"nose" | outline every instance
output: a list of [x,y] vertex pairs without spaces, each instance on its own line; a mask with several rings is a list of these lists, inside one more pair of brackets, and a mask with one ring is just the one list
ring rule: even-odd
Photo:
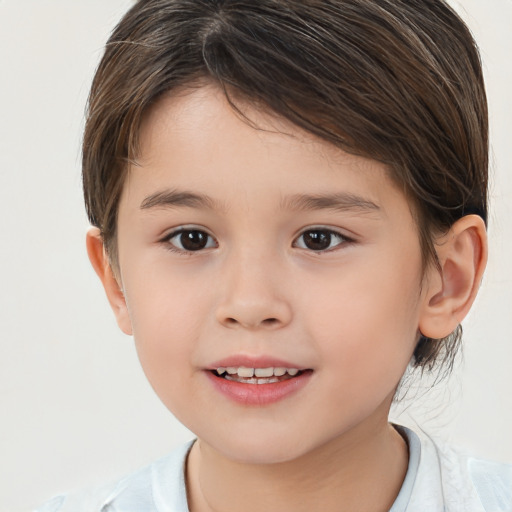
[[279,329],[289,324],[292,318],[292,310],[285,284],[283,274],[271,258],[253,256],[233,258],[225,262],[223,274],[221,299],[217,307],[216,315],[217,321],[227,328],[244,328],[250,330],[264,329],[269,330]]

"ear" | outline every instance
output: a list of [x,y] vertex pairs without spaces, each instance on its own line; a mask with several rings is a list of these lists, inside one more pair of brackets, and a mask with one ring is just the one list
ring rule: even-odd
[[95,271],[102,283],[108,299],[116,318],[118,325],[123,332],[128,335],[132,335],[132,329],[131,322],[125,298],[121,287],[118,280],[115,276],[113,271],[107,254],[105,250],[99,228],[93,227],[88,230],[86,237],[86,242],[89,259]]
[[434,267],[428,273],[427,288],[423,304],[419,326],[421,333],[428,338],[438,339],[443,338],[451,334],[464,318],[470,309],[476,297],[487,261],[487,237],[485,225],[482,218],[476,215],[468,215],[458,220],[452,227],[449,232],[435,242],[438,257],[441,269],[440,271]]

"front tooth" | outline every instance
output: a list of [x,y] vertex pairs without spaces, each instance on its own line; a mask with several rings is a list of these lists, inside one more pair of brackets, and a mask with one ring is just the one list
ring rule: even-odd
[[239,377],[244,377],[249,378],[254,376],[254,368],[239,367],[237,372]]
[[257,368],[256,370],[255,368],[254,375],[257,377],[270,377],[274,375],[274,369],[272,368]]
[[286,372],[287,371],[286,368],[280,367],[276,367],[278,368],[274,368],[274,375],[280,377],[278,376],[283,376]]
[[237,374],[237,368],[235,367],[227,367],[226,369],[228,374],[231,375]]
[[294,368],[289,368],[291,369],[287,369],[287,371],[290,376],[294,376],[297,375],[297,374],[299,370]]

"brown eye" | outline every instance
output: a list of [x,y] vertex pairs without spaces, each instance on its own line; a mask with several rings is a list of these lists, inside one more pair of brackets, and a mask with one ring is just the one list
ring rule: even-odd
[[337,246],[349,240],[340,234],[326,229],[312,229],[306,231],[297,239],[296,246],[305,249],[316,251],[325,251]]
[[201,250],[206,248],[215,247],[215,242],[211,236],[204,231],[193,229],[182,229],[182,230],[172,233],[167,239],[170,244],[177,250],[192,252]]

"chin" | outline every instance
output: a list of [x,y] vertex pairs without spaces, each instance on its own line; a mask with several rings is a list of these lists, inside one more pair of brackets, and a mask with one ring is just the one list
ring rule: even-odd
[[206,442],[225,458],[240,464],[266,465],[284,463],[297,459],[306,454],[311,448],[304,441],[304,439],[292,439],[290,435],[267,435],[263,432],[255,433],[252,430],[251,434],[241,435],[233,435],[230,433],[225,437],[214,439],[203,439],[202,442]]

